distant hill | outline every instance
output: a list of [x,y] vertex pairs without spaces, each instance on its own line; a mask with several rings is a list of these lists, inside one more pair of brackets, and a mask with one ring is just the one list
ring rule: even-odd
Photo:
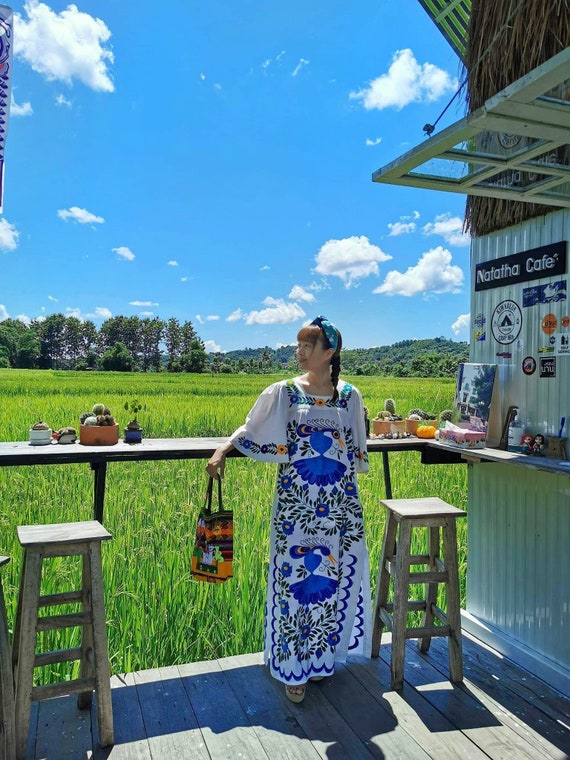
[[[430,339],[401,341],[388,346],[357,349],[347,349],[342,351],[342,368],[345,373],[357,375],[376,375],[410,377],[441,377],[454,376],[459,363],[468,361],[469,353],[469,343],[448,340],[442,337]],[[262,348],[247,348],[222,354],[210,354],[211,370],[221,372],[271,373],[287,370],[296,370],[295,346],[287,346],[275,349],[266,346]]]

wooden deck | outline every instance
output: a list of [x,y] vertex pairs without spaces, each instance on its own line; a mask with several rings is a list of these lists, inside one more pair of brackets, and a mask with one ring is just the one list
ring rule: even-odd
[[48,759],[177,760],[196,759],[298,760],[380,758],[391,760],[461,759],[566,760],[570,757],[570,700],[474,639],[464,635],[465,682],[453,687],[447,679],[447,640],[434,638],[429,654],[419,655],[414,642],[408,642],[406,653],[405,686],[401,694],[389,690],[389,643],[382,643],[380,658],[372,660],[354,659],[322,683],[310,684],[304,704],[294,705],[285,698],[283,686],[269,676],[259,653],[135,673],[112,678],[116,744],[111,749],[98,747],[95,710],[78,712],[74,696],[34,703],[28,757]]

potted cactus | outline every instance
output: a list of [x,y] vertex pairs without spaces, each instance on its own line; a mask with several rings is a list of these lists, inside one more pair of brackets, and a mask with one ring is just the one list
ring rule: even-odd
[[142,443],[142,438],[143,430],[137,418],[137,414],[147,407],[134,398],[133,400],[125,402],[124,406],[125,410],[130,411],[133,416],[124,429],[124,439],[126,443]]
[[29,430],[29,441],[30,445],[46,445],[51,443],[52,437],[52,430],[47,423],[43,422],[42,419],[39,419]]
[[80,415],[80,428],[79,443],[85,445],[115,445],[118,441],[118,431],[119,427],[114,418],[109,407],[101,403],[96,403],[90,412],[85,412]]
[[416,435],[418,426],[432,420],[436,419],[438,415],[427,412],[420,408],[415,408],[410,410],[405,421],[405,428],[408,433]]
[[378,412],[376,416],[372,421],[372,427],[374,435],[385,435],[389,433],[404,432],[404,423],[401,416],[396,413],[396,407],[394,399],[388,397],[384,403],[384,409]]

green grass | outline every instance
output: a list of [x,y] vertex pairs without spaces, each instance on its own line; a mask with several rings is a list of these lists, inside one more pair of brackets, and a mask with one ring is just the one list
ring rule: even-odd
[[[206,485],[205,461],[184,461],[112,463],[108,465],[104,522],[114,539],[102,545],[111,668],[116,673],[261,650],[270,516],[275,474],[275,467],[241,458],[228,460],[224,485],[224,501],[235,510],[235,578],[219,587],[195,582],[189,571],[195,521]],[[0,441],[27,440],[27,430],[39,415],[55,429],[68,425],[78,426],[78,415],[100,401],[109,405],[122,428],[130,417],[123,404],[136,396],[147,408],[138,415],[148,437],[218,436],[230,434],[243,420],[261,389],[281,377],[241,375],[219,376],[53,372],[0,370]],[[0,553],[12,556],[12,562],[2,570],[10,624],[14,618],[22,555],[16,536],[17,525],[92,519],[93,477],[88,465],[0,467]],[[466,509],[466,468],[461,465],[422,466],[417,452],[401,452],[390,455],[393,498],[435,495],[458,507]],[[451,405],[455,384],[453,380],[348,377],[359,387],[372,416],[383,407],[385,397],[395,398],[397,411],[405,415],[413,406],[438,411]],[[371,564],[371,584],[375,586],[384,527],[384,511],[377,502],[385,496],[381,456],[370,455],[370,472],[359,477]],[[69,569],[69,561],[53,560],[46,570],[42,588],[45,593],[77,583],[79,566]],[[465,602],[466,520],[459,521],[459,554],[462,606]],[[38,673],[38,682],[49,682],[69,671],[64,665]],[[65,640],[42,642],[41,648],[68,646],[77,640],[78,632],[74,629]],[[413,552],[423,551],[419,543]]]

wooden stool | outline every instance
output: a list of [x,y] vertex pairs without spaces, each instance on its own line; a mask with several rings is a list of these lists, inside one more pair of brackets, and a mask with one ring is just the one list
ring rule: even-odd
[[[451,682],[461,682],[463,677],[456,528],[456,519],[467,513],[449,505],[437,497],[381,500],[388,512],[378,579],[373,628],[373,656],[378,656],[384,625],[392,631],[391,660],[391,687],[399,691],[403,684],[405,641],[409,638],[418,638],[418,649],[427,653],[433,636],[448,636],[449,669]],[[412,528],[428,527],[429,532],[428,555],[411,555]],[[409,583],[425,583],[425,600],[418,601],[408,600]],[[436,606],[438,583],[447,583],[447,615]],[[407,611],[423,611],[423,623],[421,627],[411,628],[407,626]],[[394,580],[394,603],[387,602],[391,576]],[[411,565],[427,565],[426,572],[410,572]],[[444,562],[439,558],[440,528],[442,528],[443,556]],[[433,625],[436,617],[442,625]]]
[[[97,520],[63,524],[21,526],[17,528],[18,538],[24,550],[22,573],[16,617],[12,658],[15,686],[16,757],[25,758],[29,730],[31,702],[78,692],[78,705],[81,710],[91,704],[93,689],[97,694],[98,729],[101,747],[114,744],[114,737],[110,682],[110,670],[107,647],[101,556],[101,541],[113,537]],[[43,558],[82,556],[82,589],[41,596],[40,591]],[[81,645],[76,648],[36,654],[36,635],[38,631],[47,631],[77,626],[82,628]],[[81,662],[80,678],[43,686],[33,686],[34,668],[62,662],[71,662],[77,660]],[[81,603],[81,612],[38,617],[38,608]]]
[[[0,758],[11,760],[15,759],[15,729],[13,677],[11,666],[11,652],[7,619],[2,583],[0,575]],[[10,557],[0,556],[0,568],[10,561]]]

